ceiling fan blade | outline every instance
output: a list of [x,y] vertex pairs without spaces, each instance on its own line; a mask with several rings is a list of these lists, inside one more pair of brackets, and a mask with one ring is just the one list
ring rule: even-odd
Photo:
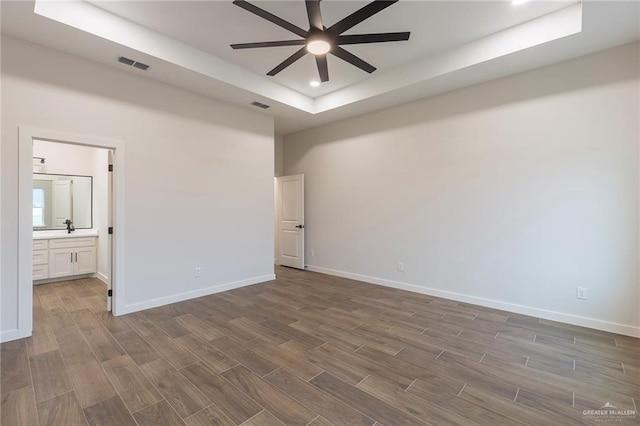
[[329,79],[327,57],[326,55],[317,55],[316,58],[316,62],[321,82],[325,82],[330,80]]
[[274,76],[304,56],[307,52],[306,47],[303,47],[296,52],[273,69],[266,74],[270,76]]
[[305,45],[305,40],[301,40],[293,40],[277,41],[261,42],[247,43],[231,44],[230,46],[234,49],[247,49],[254,48],[273,47],[288,46]]
[[310,28],[321,31],[324,29],[321,15],[320,4],[320,0],[306,0],[305,2]]
[[331,52],[332,54],[345,61],[363,70],[368,73],[373,73],[376,69],[375,67],[342,48],[340,46],[336,46]]
[[338,36],[338,44],[341,45],[375,43],[387,42],[404,41],[408,40],[410,36],[410,32],[398,32],[396,33],[385,33],[369,34],[347,35]]
[[307,31],[304,30],[291,23],[264,10],[244,0],[234,0],[232,3],[252,13],[277,25],[289,31],[302,37],[307,37]]
[[335,34],[341,34],[351,28],[375,14],[396,3],[399,0],[375,0],[335,24],[329,28]]

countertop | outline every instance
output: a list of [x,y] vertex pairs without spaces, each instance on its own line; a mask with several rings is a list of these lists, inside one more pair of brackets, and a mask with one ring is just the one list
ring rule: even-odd
[[33,233],[33,240],[50,239],[70,238],[91,237],[97,237],[98,233],[97,229],[81,229],[70,232],[70,234],[65,230],[57,230],[35,231]]

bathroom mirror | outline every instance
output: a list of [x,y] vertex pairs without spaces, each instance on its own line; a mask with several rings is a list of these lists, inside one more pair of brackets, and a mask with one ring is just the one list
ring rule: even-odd
[[85,229],[92,228],[92,177],[54,174],[33,173],[33,230],[49,230],[66,229],[65,220],[70,219],[76,229]]

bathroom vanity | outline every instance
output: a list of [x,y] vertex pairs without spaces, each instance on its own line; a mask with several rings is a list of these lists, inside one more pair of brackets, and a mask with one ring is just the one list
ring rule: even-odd
[[92,229],[74,231],[72,234],[65,231],[35,231],[33,238],[33,282],[68,277],[72,279],[76,276],[96,273],[96,241],[98,237],[97,231]]
[[95,274],[97,270],[97,230],[93,228],[93,176],[84,176],[46,173],[33,173],[33,280],[35,284],[83,277]]

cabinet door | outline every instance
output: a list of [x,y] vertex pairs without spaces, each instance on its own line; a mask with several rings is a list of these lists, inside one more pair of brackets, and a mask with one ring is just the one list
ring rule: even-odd
[[96,247],[83,247],[81,248],[76,248],[74,251],[74,274],[87,274],[96,272]]
[[49,250],[49,278],[63,277],[74,274],[74,264],[73,260],[74,250],[68,249],[55,249],[53,250]]

